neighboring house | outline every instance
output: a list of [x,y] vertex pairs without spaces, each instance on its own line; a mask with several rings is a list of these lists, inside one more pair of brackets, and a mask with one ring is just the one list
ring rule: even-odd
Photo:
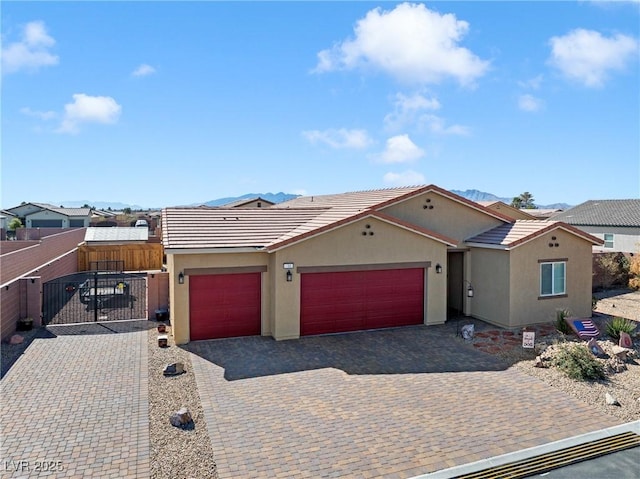
[[516,208],[503,202],[498,200],[499,201],[478,201],[478,203],[487,208],[496,211],[516,220],[525,220],[538,219],[528,212],[532,210],[520,209]]
[[88,227],[91,220],[91,208],[65,208],[43,203],[25,203],[21,205],[7,210],[21,219],[25,228],[75,228]]
[[561,222],[516,220],[431,184],[423,187],[396,188],[330,195],[301,197],[263,209],[213,208],[168,208],[163,211],[163,240],[170,277],[170,311],[174,337],[178,344],[200,339],[252,335],[269,335],[279,340],[297,338],[303,335],[351,331],[418,324],[435,325],[462,314],[510,328],[555,320],[557,309],[569,309],[577,316],[591,316],[591,248],[601,240]]
[[552,219],[570,224],[590,234],[603,240],[604,244],[594,246],[593,252],[612,252],[635,253],[640,252],[640,199],[623,199],[619,200],[590,200],[553,216]]
[[256,197],[254,198],[248,198],[237,200],[233,202],[228,203],[221,206],[223,208],[266,208],[276,204],[273,202],[260,197]]

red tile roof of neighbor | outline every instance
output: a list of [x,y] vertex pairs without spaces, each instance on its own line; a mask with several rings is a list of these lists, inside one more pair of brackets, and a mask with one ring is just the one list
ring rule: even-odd
[[597,245],[602,244],[603,241],[568,224],[556,221],[530,220],[518,220],[513,223],[501,225],[490,230],[465,240],[465,243],[475,246],[495,247],[499,247],[503,249],[512,249],[538,237],[545,233],[558,229],[562,229]]

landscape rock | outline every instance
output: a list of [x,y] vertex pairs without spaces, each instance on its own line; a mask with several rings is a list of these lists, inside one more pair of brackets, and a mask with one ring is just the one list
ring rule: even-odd
[[18,334],[13,334],[15,335],[12,335],[9,341],[9,344],[16,345],[16,344],[20,344],[24,341],[24,337]]
[[191,414],[187,408],[184,407],[171,414],[170,418],[170,422],[173,426],[183,428],[187,428],[193,426],[193,420]]
[[624,347],[618,346],[613,346],[612,349],[613,354],[614,354],[619,361],[623,362],[627,360],[628,352],[629,354],[630,350]]
[[611,405],[620,406],[620,404],[615,397],[613,397],[610,393],[606,393],[605,397],[606,403],[607,405]]
[[177,363],[167,364],[165,367],[163,371],[163,375],[166,376],[172,376],[179,375],[185,372],[183,363],[179,362],[175,362]]
[[537,356],[535,359],[535,361],[534,366],[538,368],[544,368],[546,367],[541,356]]

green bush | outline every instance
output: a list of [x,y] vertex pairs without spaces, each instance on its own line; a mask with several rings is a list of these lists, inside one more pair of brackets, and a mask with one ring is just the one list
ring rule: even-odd
[[586,346],[573,343],[568,343],[561,346],[557,355],[553,360],[553,365],[575,380],[583,381],[605,379],[605,372],[604,367],[593,355]]
[[565,320],[570,314],[569,310],[564,309],[562,310],[558,310],[556,316],[556,320],[555,324],[557,331],[563,334],[568,335],[572,333],[572,330]]
[[620,332],[624,332],[628,334],[632,333],[636,327],[636,323],[632,321],[625,318],[619,317],[615,317],[606,324],[606,333],[617,342],[620,338]]

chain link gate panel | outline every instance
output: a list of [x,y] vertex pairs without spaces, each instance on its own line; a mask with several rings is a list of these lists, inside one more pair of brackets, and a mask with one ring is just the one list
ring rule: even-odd
[[43,324],[71,324],[75,323],[139,319],[146,319],[147,315],[146,300],[147,293],[146,274],[140,274],[105,272],[94,271],[73,274],[50,281],[43,284]]

